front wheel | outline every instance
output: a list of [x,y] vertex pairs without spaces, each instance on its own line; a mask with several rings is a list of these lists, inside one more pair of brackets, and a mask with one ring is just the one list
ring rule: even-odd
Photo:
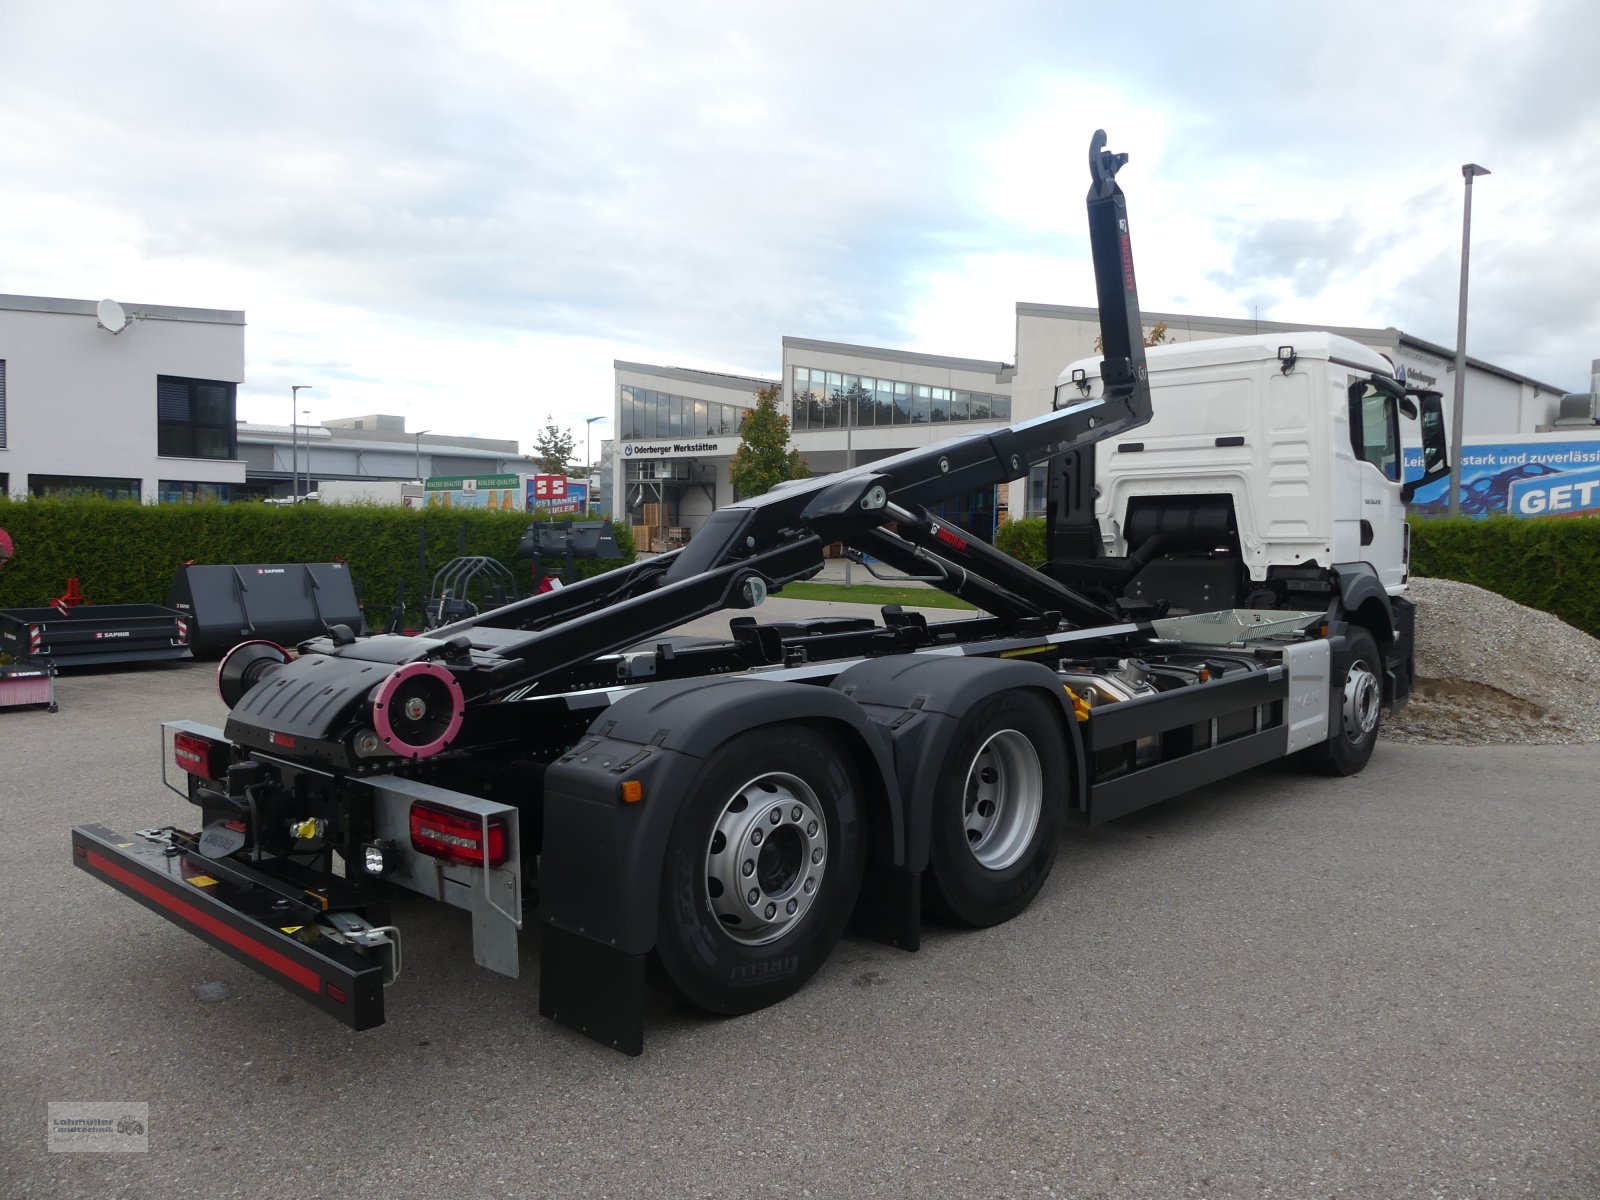
[[707,758],[699,787],[683,805],[669,837],[660,900],[655,966],[682,998],[708,1011],[732,1015],[747,1013],[778,1002],[797,991],[823,963],[842,934],[859,892],[865,864],[863,789],[857,769],[839,742],[810,727],[752,729],[727,741]]
[[1360,627],[1352,627],[1348,634],[1350,662],[1342,679],[1334,681],[1330,689],[1330,732],[1326,741],[1305,751],[1309,764],[1318,772],[1339,776],[1353,776],[1364,768],[1373,753],[1380,729],[1382,708],[1381,659],[1376,641],[1370,632]]
[[1013,689],[984,698],[959,720],[950,754],[936,784],[932,813],[930,909],[976,928],[998,924],[1020,913],[1036,896],[1052,868],[1059,840],[1061,812],[1069,775],[1060,721],[1046,697],[1035,689]]

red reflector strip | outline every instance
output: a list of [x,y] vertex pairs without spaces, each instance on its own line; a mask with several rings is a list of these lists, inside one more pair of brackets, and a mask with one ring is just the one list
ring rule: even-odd
[[264,965],[314,993],[321,992],[321,981],[315,972],[172,894],[92,850],[87,855],[89,866],[147,896],[174,915],[243,952]]
[[324,985],[324,990],[327,996],[339,1003],[345,1003],[347,999],[345,991],[330,982]]

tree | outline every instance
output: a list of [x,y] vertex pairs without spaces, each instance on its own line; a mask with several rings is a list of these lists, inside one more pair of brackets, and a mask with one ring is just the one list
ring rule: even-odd
[[780,411],[781,385],[773,384],[757,389],[755,406],[746,412],[740,425],[741,443],[730,461],[729,475],[738,496],[747,497],[763,494],[777,484],[786,480],[808,477],[810,472],[798,451],[789,448],[790,426],[788,418]]
[[547,414],[547,425],[534,442],[534,453],[525,457],[538,465],[542,474],[565,475],[572,460],[576,443],[574,436],[554,423],[552,415]]
[[[1151,328],[1143,337],[1144,346],[1148,348],[1169,343],[1169,332],[1165,322],[1161,321]],[[1097,353],[1104,353],[1103,336],[1097,335],[1094,341],[1094,348]]]

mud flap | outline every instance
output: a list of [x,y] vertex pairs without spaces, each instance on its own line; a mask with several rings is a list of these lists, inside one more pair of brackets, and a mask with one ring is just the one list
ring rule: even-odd
[[646,955],[626,953],[546,922],[542,928],[540,964],[540,1012],[543,1016],[633,1057],[642,1054]]

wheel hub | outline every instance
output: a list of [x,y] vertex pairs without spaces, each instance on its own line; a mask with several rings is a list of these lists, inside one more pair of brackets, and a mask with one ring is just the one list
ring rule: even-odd
[[828,850],[826,823],[814,791],[798,777],[785,773],[771,773],[756,778],[735,791],[714,823],[705,858],[706,898],[728,936],[747,945],[762,945],[779,939],[804,917],[819,891],[826,873]]
[[1359,743],[1377,727],[1381,708],[1381,688],[1377,678],[1364,662],[1356,661],[1346,675],[1342,707],[1342,719],[1345,736],[1353,743]]
[[967,775],[964,800],[964,829],[968,847],[981,865],[990,870],[1003,870],[1015,864],[1023,856],[1036,830],[1043,809],[1043,771],[1033,743],[1018,730],[1002,730],[992,735],[975,755]]

